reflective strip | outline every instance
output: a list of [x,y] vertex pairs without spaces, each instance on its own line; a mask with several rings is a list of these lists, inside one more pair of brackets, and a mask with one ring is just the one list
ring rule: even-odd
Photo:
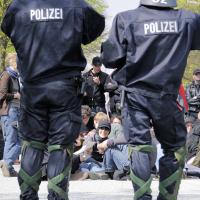
[[[167,199],[168,200],[176,200],[177,198],[178,191],[180,183],[181,178],[182,176],[182,172],[183,172],[182,168],[180,168],[177,170],[170,176],[166,179],[161,182],[160,182],[159,186],[159,190],[163,197]],[[166,188],[173,183],[176,182],[174,192],[175,193],[171,194],[169,193]]]
[[[68,152],[70,158],[70,162],[68,166],[62,173],[55,177],[49,180],[48,181],[48,188],[52,190],[58,194],[61,197],[66,200],[68,200],[68,187],[66,192],[56,184],[58,184],[63,181],[65,177],[68,177],[68,182],[69,180],[69,179],[71,171],[72,158],[73,152],[73,144],[71,144],[66,147],[66,151]],[[52,145],[48,147],[49,152],[51,152],[57,150],[63,149],[61,145]]]
[[64,146],[62,145],[49,145],[48,148],[48,152],[51,153],[53,151],[59,150],[63,150],[66,149],[70,157],[72,156],[73,152],[73,144],[69,144],[71,145],[66,145],[68,146],[64,148]]
[[53,151],[59,150],[63,150],[62,146],[60,145],[51,145],[49,146],[48,147],[48,152],[51,153]]
[[129,159],[133,151],[146,152],[152,152],[154,149],[155,148],[151,145],[140,145],[134,146],[128,145],[128,153]]
[[28,141],[24,140],[23,143],[23,148],[27,146],[37,149],[44,150],[46,148],[46,144],[36,141]]
[[187,152],[185,145],[184,147],[181,147],[181,148],[174,152],[176,158],[182,167],[184,167],[185,161],[185,159]]
[[35,175],[31,176],[29,175],[21,168],[19,172],[19,176],[23,181],[23,182],[20,186],[20,188],[23,194],[28,188],[29,187],[33,188],[36,192],[39,190],[39,185],[38,180],[40,180],[42,175],[42,171],[40,169]]
[[48,181],[48,189],[50,189],[57,193],[59,196],[66,200],[68,200],[68,191],[69,190],[65,191],[61,188],[57,186],[57,184],[63,181],[66,176],[68,176],[68,180],[69,180],[69,176],[71,168],[71,162],[68,166],[62,173],[55,177],[49,180]]
[[143,196],[146,193],[151,194],[151,192],[152,192],[150,188],[152,180],[152,178],[151,176],[147,182],[146,182],[138,177],[134,175],[133,171],[131,169],[130,177],[133,183],[139,186],[139,188],[134,194],[134,200],[136,200]]

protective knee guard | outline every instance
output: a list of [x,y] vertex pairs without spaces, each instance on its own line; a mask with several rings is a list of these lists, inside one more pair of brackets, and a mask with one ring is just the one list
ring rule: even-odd
[[[181,147],[181,148],[174,152],[174,156],[172,159],[168,159],[170,163],[166,163],[167,167],[168,168],[175,169],[173,173],[172,174],[168,174],[168,177],[161,181],[160,180],[159,186],[159,190],[160,194],[159,195],[158,200],[177,200],[177,197],[180,184],[183,172],[184,165],[185,163],[186,149],[185,147]],[[162,174],[160,174],[160,178],[162,179]]]
[[37,200],[38,198],[37,191],[38,193],[40,182],[41,184],[41,177],[42,175],[41,168],[44,152],[45,147],[46,149],[46,144],[35,141],[23,141],[22,150],[22,156],[21,167],[19,172],[18,179],[20,187],[21,192],[20,199],[26,200],[30,199],[31,200]]
[[[64,147],[60,145],[53,145],[49,146],[48,150],[50,154],[48,165],[48,188],[49,192],[48,199],[64,200],[68,200],[68,193],[69,181],[71,170],[72,159],[73,153],[73,144],[71,144],[66,147]],[[54,161],[57,157],[57,162],[55,163]],[[59,164],[59,160],[60,158],[60,162]],[[58,169],[55,168],[57,167]]]
[[[149,175],[147,179],[149,180],[145,181],[145,179],[139,178],[134,172],[132,168],[132,166],[130,166],[130,177],[134,187],[135,192],[134,195],[134,200],[145,199],[145,200],[153,198],[151,196],[151,191],[150,187],[152,180],[152,178],[150,174],[150,164],[149,165]],[[133,159],[133,154],[137,152],[137,153],[141,155],[145,155],[146,156],[149,163],[150,163],[149,159],[149,152],[150,154],[153,150],[154,149],[153,146],[149,145],[142,145],[134,146],[134,147],[129,145],[129,158],[131,162],[137,162],[136,160],[132,161],[131,159]],[[145,165],[145,163],[142,164]],[[138,167],[140,167],[139,165]]]

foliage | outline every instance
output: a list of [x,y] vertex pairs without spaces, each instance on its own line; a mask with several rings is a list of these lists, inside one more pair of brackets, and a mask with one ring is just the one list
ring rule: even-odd
[[[1,30],[0,33],[0,71],[2,71],[5,66],[5,59],[7,52],[9,48],[10,47],[12,46],[10,42],[8,37],[3,34]],[[12,0],[0,0],[0,24],[1,24],[6,10],[11,1]]]
[[[187,65],[183,79],[183,81],[184,85],[185,85],[192,81],[192,74],[194,69],[198,67],[200,67],[200,52],[198,51],[191,51],[191,53],[189,55],[188,62],[187,60]],[[182,8],[187,9],[200,14],[200,0],[178,0],[178,8]]]
[[[106,34],[107,33],[103,33],[99,38],[90,44],[85,46],[83,46],[83,50],[86,57],[90,64],[91,62],[92,57],[97,56],[98,56],[99,53],[100,55],[100,50],[102,41]],[[104,12],[106,8],[106,4],[105,6],[104,0],[87,0],[88,3],[92,5],[94,9],[98,11],[100,13],[104,13]]]

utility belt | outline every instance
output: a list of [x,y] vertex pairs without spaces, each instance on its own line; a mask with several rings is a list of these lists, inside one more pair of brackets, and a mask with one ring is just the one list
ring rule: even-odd
[[122,108],[124,104],[125,93],[134,93],[144,96],[152,98],[159,99],[166,95],[170,95],[172,98],[172,99],[176,100],[177,98],[177,94],[173,93],[171,93],[164,91],[155,91],[138,88],[129,88],[122,86],[120,86],[121,93],[120,96],[120,107]]

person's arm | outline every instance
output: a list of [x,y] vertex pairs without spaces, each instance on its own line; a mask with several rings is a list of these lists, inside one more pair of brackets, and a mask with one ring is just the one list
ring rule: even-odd
[[5,100],[6,99],[8,101],[12,100],[13,98],[14,100],[15,95],[12,93],[8,93],[9,83],[10,77],[8,73],[7,72],[3,72],[2,76],[1,77],[0,92],[0,100],[1,102]]
[[84,13],[83,32],[83,36],[82,43],[85,45],[90,43],[96,39],[96,38],[100,36],[103,31],[105,27],[105,20],[104,16],[95,11],[92,7],[88,5],[84,9]]
[[117,89],[118,87],[118,86],[117,82],[110,77],[111,76],[107,76],[104,86],[104,90],[107,92],[111,92]]
[[199,35],[200,31],[200,16],[199,14],[195,14],[195,19],[193,27],[194,29],[193,38],[191,46],[191,50],[200,50],[200,39]]
[[108,148],[114,147],[114,146],[122,144],[126,144],[128,143],[125,137],[123,132],[119,133],[121,134],[118,134],[116,138],[110,138],[97,145],[98,150],[101,152],[103,152]]
[[101,51],[102,51],[101,57],[104,65],[108,68],[120,68],[124,66],[126,60],[127,46],[127,42],[125,38],[125,27],[124,22],[122,16],[118,15],[117,15],[113,21],[113,22],[110,34],[108,39],[102,45]]

